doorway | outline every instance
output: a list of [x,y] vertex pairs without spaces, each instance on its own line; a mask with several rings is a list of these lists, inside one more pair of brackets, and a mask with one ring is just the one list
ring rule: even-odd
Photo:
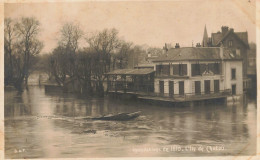
[[174,82],[173,81],[169,81],[169,96],[172,97],[173,97],[174,93]]
[[179,81],[179,95],[184,95],[184,81]]
[[164,95],[164,81],[159,81],[160,95]]
[[201,93],[201,82],[199,81],[195,81],[195,93],[196,95],[200,95]]
[[214,93],[219,93],[219,80],[214,80]]
[[205,94],[210,94],[210,80],[205,80],[204,83]]
[[232,85],[232,95],[236,95],[236,85],[234,85],[236,84]]

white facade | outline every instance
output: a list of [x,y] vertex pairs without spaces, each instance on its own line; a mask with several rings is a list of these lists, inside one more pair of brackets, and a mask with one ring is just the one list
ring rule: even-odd
[[[169,81],[173,81],[174,86],[173,84],[174,95],[178,95],[179,93],[179,81],[184,81],[184,94],[195,94],[195,81],[200,81],[201,88],[201,92],[205,92],[205,90],[204,86],[205,80],[209,80],[210,82],[210,92],[214,92],[214,80],[218,80],[219,82],[219,90],[222,91],[229,89],[232,91],[232,84],[233,86],[233,90],[235,87],[235,92],[233,92],[237,95],[243,94],[243,81],[242,64],[242,60],[235,60],[227,61],[229,60],[225,60],[221,62],[221,74],[217,75],[212,75],[192,76],[191,73],[191,64],[196,63],[192,61],[183,61],[180,63],[185,64],[187,64],[187,76],[182,78],[183,77],[171,77],[172,74],[169,76],[159,77],[155,77],[154,89],[155,93],[160,93],[160,88],[159,81],[163,81],[164,83],[164,93],[167,94],[169,93]],[[164,63],[158,63],[156,64],[166,65],[170,63],[171,64],[179,64],[180,62],[166,62]],[[235,72],[235,77],[236,78],[232,79],[232,75],[231,70],[234,69],[236,73]],[[206,63],[204,64],[215,62],[213,61],[201,61],[200,64]],[[171,74],[172,73],[172,69],[170,67],[170,72]]]
[[[243,94],[243,70],[242,61],[226,61],[224,64],[223,68],[224,72],[224,88],[227,89],[232,89],[232,85],[236,85],[236,94]],[[236,75],[235,79],[232,79],[231,74],[232,76],[231,71],[233,69],[237,70],[236,71]]]

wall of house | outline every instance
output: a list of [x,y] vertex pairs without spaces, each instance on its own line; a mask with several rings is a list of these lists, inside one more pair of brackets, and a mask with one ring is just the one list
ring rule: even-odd
[[[205,80],[210,80],[210,91],[214,93],[214,80],[219,80],[219,90],[222,91],[227,89],[231,89],[232,84],[236,84],[236,94],[242,94],[243,92],[243,78],[242,65],[242,61],[224,61],[222,65],[222,74],[216,75],[209,75],[195,76],[191,76],[191,66],[192,62],[187,63],[188,73],[189,78],[177,78],[179,79],[169,77],[169,78],[156,77],[154,85],[155,93],[159,93],[160,91],[159,81],[164,81],[164,93],[168,94],[169,92],[169,81],[173,81],[174,83],[174,94],[179,94],[179,81],[184,81],[184,90],[185,94],[195,93],[195,81],[200,81],[201,83],[201,92],[205,92],[204,84]],[[231,71],[232,67],[236,69],[236,79],[234,80],[231,79]]]
[[[173,75],[173,65],[178,65],[181,63],[179,62],[164,62],[162,63],[155,63],[155,67],[154,68],[156,72],[157,76],[165,76],[176,75],[179,73],[174,73]],[[188,61],[182,61],[181,64],[186,64],[187,66],[187,74],[189,77],[190,73],[190,69],[189,67],[190,62]],[[158,71],[156,71],[156,67],[156,66],[161,66],[162,67],[161,69],[161,73]],[[157,67],[157,68],[158,69],[160,68]],[[167,71],[166,69],[167,67]]]
[[[210,75],[195,76],[191,76],[193,74],[190,74],[191,87],[191,93],[195,93],[195,81],[200,81],[201,85],[201,92],[205,92],[204,84],[205,80],[210,80],[210,91],[213,92],[214,90],[214,80],[219,80],[219,90],[222,91],[224,90],[224,83],[223,79],[221,75],[222,71],[220,71],[220,74]],[[213,61],[202,61],[198,63],[202,64],[211,64],[216,62]],[[191,64],[196,64],[195,62],[191,62],[190,66],[191,68]],[[220,63],[220,61],[215,61],[218,63]],[[220,65],[221,67],[221,64]]]
[[214,92],[214,80],[219,80],[219,90],[222,91],[224,90],[224,80],[221,75],[215,75],[211,76],[199,76],[190,78],[191,84],[191,93],[195,93],[195,81],[200,81],[201,83],[201,92],[205,92],[204,84],[205,80],[210,80],[210,91],[213,92]]
[[184,81],[184,88],[185,94],[191,94],[195,93],[195,81],[200,81],[201,83],[201,92],[205,92],[204,83],[205,80],[210,80],[210,91],[213,92],[214,90],[214,80],[219,80],[219,90],[222,91],[224,90],[224,80],[221,75],[216,75],[212,76],[205,76],[191,77],[188,79],[181,79],[161,78],[156,78],[155,81],[154,85],[155,89],[155,93],[159,93],[160,92],[159,85],[159,81],[164,81],[164,93],[169,93],[169,81],[174,81],[174,94],[179,94],[179,81]]
[[[236,84],[236,95],[243,94],[243,72],[242,61],[226,61],[222,64],[225,66],[223,66],[225,71],[224,74],[224,89],[233,89],[230,87],[234,84]],[[231,70],[232,68],[236,69],[236,78],[234,79],[232,79],[231,74]]]
[[[247,49],[244,44],[240,41],[232,34],[230,34],[223,42],[224,47],[231,48],[235,53],[237,48],[241,49],[240,50],[240,54],[243,59],[243,75],[245,78],[247,74],[248,58]],[[229,46],[229,41],[232,41],[233,43],[232,47]]]
[[156,78],[155,81],[154,85],[155,93],[160,93],[159,82],[160,81],[164,81],[164,93],[168,94],[169,92],[169,81],[173,81],[174,83],[173,90],[174,88],[174,94],[179,94],[179,81],[184,81],[184,92],[187,93],[191,93],[191,85],[190,80],[186,79],[181,79],[165,78]]

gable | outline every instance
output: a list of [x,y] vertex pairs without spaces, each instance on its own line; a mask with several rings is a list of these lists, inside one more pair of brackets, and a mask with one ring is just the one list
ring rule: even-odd
[[235,32],[236,35],[246,44],[248,44],[248,33],[246,32]]
[[212,36],[212,45],[215,46],[222,40],[222,33],[212,33],[211,38]]
[[[248,48],[249,48],[249,46],[247,40],[247,33],[245,32],[237,32],[239,33],[239,37],[238,34],[237,34],[232,31],[230,31],[215,45],[220,46],[221,41],[222,42],[225,42],[226,40],[232,38],[230,39],[234,39],[245,47]],[[242,37],[243,39],[243,40],[241,39]]]

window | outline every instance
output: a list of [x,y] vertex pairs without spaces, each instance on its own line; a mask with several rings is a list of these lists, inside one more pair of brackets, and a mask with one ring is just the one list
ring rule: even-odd
[[182,76],[182,64],[179,64],[179,75]]
[[208,66],[210,71],[214,73],[215,74],[220,74],[220,63],[209,63]]
[[208,73],[208,65],[206,64],[199,64],[200,70],[199,68],[200,74],[200,75],[203,74]]
[[174,64],[172,65],[173,69],[173,75],[177,75],[182,76],[187,75],[187,64]]
[[231,79],[234,80],[236,79],[236,69],[231,69]]
[[236,95],[236,85],[234,85],[236,84],[232,85],[232,95]]
[[228,43],[228,46],[231,47],[233,46],[233,41],[231,39]]
[[162,73],[160,74],[165,75],[169,75],[170,73],[170,65],[162,65]]
[[214,63],[214,73],[216,74],[220,74],[220,63]]
[[157,75],[161,75],[162,65],[156,65],[156,73]]
[[191,65],[192,71],[192,76],[194,76],[201,75],[200,68],[201,70],[200,65],[201,64],[193,64]]
[[172,65],[173,69],[173,75],[179,75],[179,65],[178,64],[174,64]]
[[179,64],[179,74],[180,76],[187,75],[187,64]]

